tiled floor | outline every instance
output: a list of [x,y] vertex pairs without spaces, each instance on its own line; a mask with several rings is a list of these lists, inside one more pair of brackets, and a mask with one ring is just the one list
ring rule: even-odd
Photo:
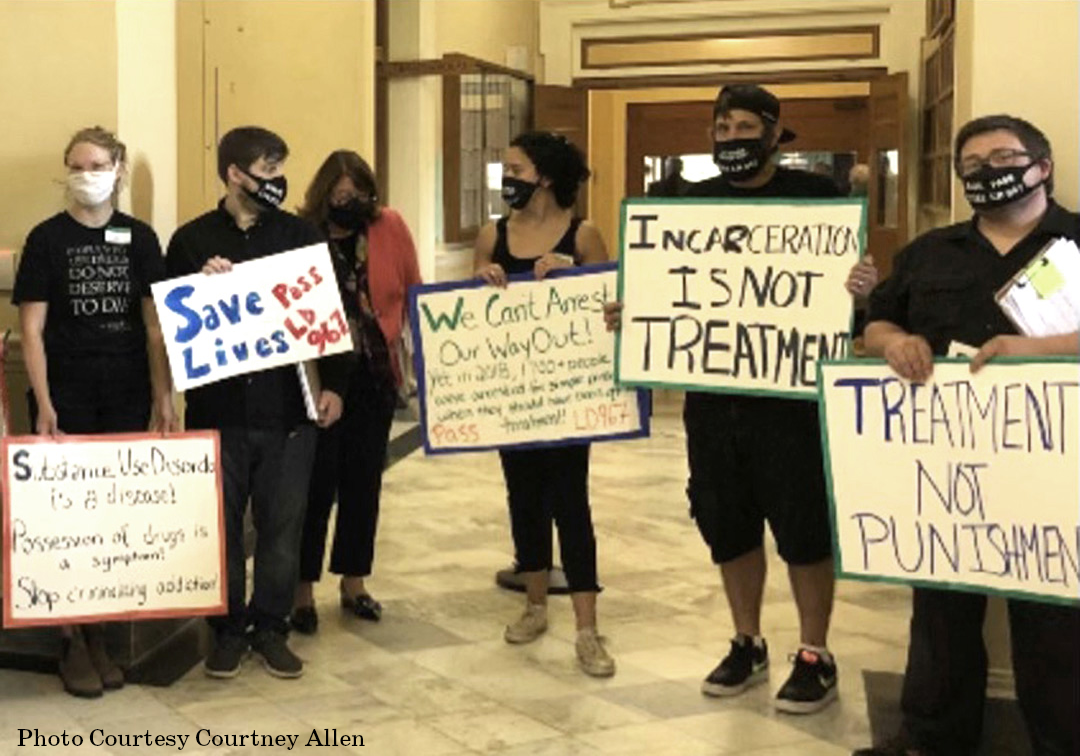
[[[432,756],[480,753],[538,756],[601,754],[746,754],[750,756],[843,756],[870,738],[861,670],[900,671],[903,664],[909,603],[906,590],[847,582],[839,586],[831,645],[840,663],[841,700],[820,715],[801,718],[774,714],[769,696],[787,674],[786,654],[794,649],[797,623],[784,572],[773,555],[763,622],[773,651],[772,682],[733,700],[710,700],[699,694],[699,682],[725,651],[732,629],[715,571],[685,509],[682,425],[675,415],[657,419],[653,439],[593,446],[591,487],[604,591],[599,600],[601,629],[618,664],[618,675],[606,681],[581,675],[573,661],[573,616],[567,598],[552,599],[550,632],[535,644],[511,648],[501,638],[503,626],[520,610],[522,598],[495,588],[492,574],[509,563],[511,553],[500,468],[493,453],[429,459],[414,453],[387,472],[373,592],[385,603],[384,622],[375,625],[342,616],[336,605],[336,582],[328,576],[318,587],[322,625],[317,637],[294,637],[294,647],[307,663],[305,677],[294,682],[274,679],[250,659],[235,681],[210,681],[197,668],[170,688],[129,687],[96,701],[80,701],[63,694],[55,677],[0,670],[0,755],[32,752],[16,747],[19,727],[86,737],[97,727],[109,735],[189,735],[183,754],[264,754],[289,752],[279,746],[198,746],[193,740],[203,727],[216,735],[300,735],[294,753]],[[177,754],[174,747],[94,747],[34,749],[35,753]],[[363,736],[364,747],[304,747],[313,729]]]

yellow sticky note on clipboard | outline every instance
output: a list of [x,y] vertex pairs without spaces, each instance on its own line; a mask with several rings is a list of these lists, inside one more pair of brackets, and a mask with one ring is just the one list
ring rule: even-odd
[[1034,264],[1025,271],[1028,281],[1040,298],[1046,299],[1059,292],[1066,284],[1065,277],[1057,266],[1050,260],[1045,257],[1040,257]]

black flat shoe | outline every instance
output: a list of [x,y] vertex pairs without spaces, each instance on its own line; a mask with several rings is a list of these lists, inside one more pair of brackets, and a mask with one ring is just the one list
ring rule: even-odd
[[342,608],[349,611],[358,617],[364,619],[371,621],[380,621],[382,613],[382,608],[381,604],[368,594],[359,594],[355,597],[351,597],[343,593],[341,596],[341,604]]
[[315,634],[318,628],[318,616],[314,606],[299,607],[294,610],[290,618],[290,624],[293,629],[301,634],[310,635]]

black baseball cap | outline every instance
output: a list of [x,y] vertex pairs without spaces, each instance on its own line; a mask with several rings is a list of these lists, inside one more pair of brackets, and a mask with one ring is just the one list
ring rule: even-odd
[[[759,116],[765,121],[774,125],[778,122],[780,111],[780,102],[776,96],[760,86],[749,84],[725,85],[718,93],[714,106],[714,119],[718,115],[734,109],[746,110]],[[796,138],[796,134],[785,127],[781,132],[778,143],[790,142]]]

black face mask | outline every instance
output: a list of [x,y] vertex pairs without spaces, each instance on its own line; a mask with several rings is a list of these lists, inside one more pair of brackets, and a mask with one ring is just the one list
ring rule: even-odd
[[976,171],[962,178],[966,199],[976,212],[996,209],[1017,201],[1031,194],[1043,183],[1028,186],[1022,178],[1034,163],[1021,166],[995,168],[985,164]]
[[508,177],[503,177],[502,182],[501,195],[503,199],[512,209],[519,210],[526,206],[539,185],[519,179]]
[[258,184],[255,190],[243,187],[246,194],[263,210],[273,210],[279,208],[287,193],[287,181],[284,175],[268,179],[255,176],[245,171],[241,171]]
[[327,217],[330,223],[342,229],[350,231],[359,231],[365,229],[375,216],[375,199],[364,201],[356,197],[354,197],[342,205],[336,206],[332,204],[328,206]]
[[747,138],[713,142],[713,159],[725,179],[736,181],[745,181],[755,176],[765,164],[768,157],[767,149],[763,141],[758,138]]

